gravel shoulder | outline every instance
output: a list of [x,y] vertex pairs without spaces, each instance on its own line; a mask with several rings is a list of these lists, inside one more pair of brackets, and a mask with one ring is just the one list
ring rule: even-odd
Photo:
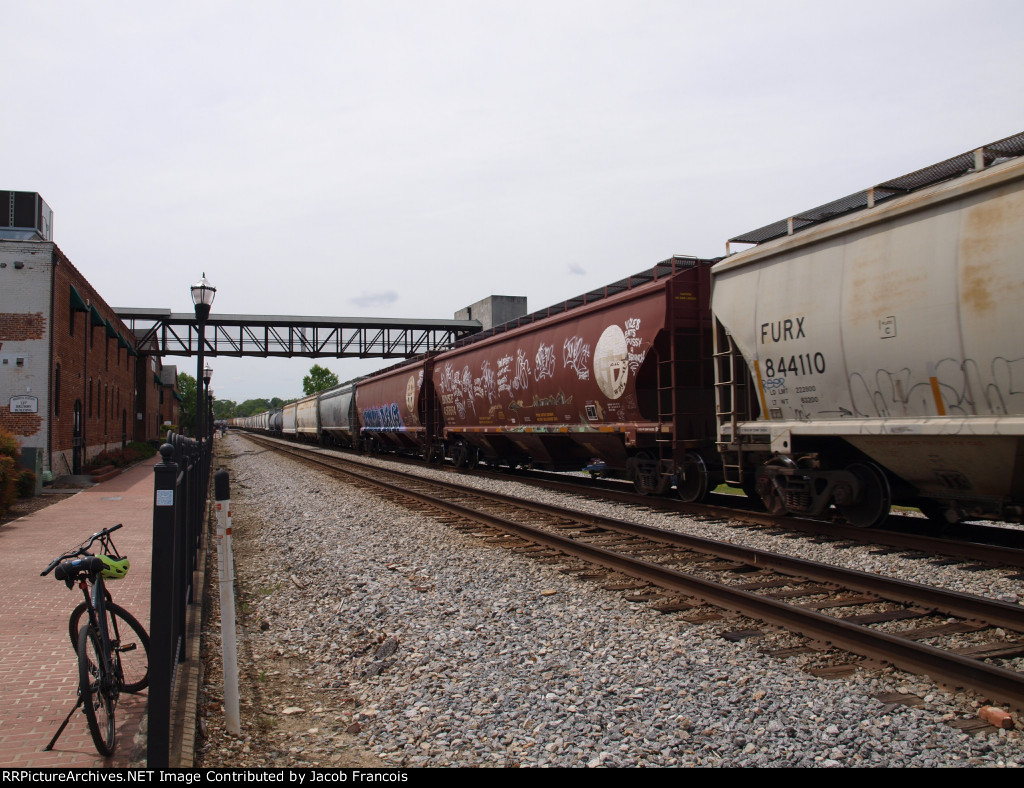
[[[830,657],[823,651],[782,659],[764,653],[796,643],[796,637],[764,626],[765,637],[734,642],[722,638],[723,632],[750,624],[738,618],[695,624],[626,601],[623,595],[559,571],[559,564],[544,564],[493,546],[418,512],[400,507],[256,448],[237,433],[218,442],[231,475],[237,582],[243,735],[230,737],[220,722],[222,694],[216,597],[204,628],[200,766],[891,766],[1016,766],[1024,763],[1024,746],[1019,731],[961,732],[948,723],[975,713],[982,699],[948,692],[892,669],[859,671],[844,679],[816,679],[803,669]],[[920,708],[882,704],[870,695],[884,692],[913,693],[924,699]],[[1006,577],[982,579],[996,595],[1024,595]],[[705,526],[674,517],[676,526],[709,536]]]

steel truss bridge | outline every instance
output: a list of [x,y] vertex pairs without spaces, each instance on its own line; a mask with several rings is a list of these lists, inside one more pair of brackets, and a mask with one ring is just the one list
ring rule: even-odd
[[[402,319],[211,314],[205,324],[203,344],[205,356],[243,357],[368,358],[406,358],[430,351],[448,348],[459,340],[480,331],[482,325],[476,320],[414,320]],[[137,351],[143,355],[174,356],[192,356],[198,353],[200,341],[197,318],[194,313],[174,313],[165,309],[115,308],[117,315],[135,335]]]

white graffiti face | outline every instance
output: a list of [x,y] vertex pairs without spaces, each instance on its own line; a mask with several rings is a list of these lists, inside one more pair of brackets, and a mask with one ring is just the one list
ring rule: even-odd
[[599,339],[594,352],[594,378],[602,392],[610,399],[618,399],[624,393],[628,378],[627,345],[623,330],[618,325],[611,325],[606,328]]

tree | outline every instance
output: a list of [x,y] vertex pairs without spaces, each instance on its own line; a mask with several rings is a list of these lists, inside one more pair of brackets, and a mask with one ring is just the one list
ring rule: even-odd
[[272,405],[266,399],[259,398],[247,400],[241,403],[236,407],[235,412],[237,416],[244,417],[251,416],[271,409]]
[[180,409],[180,421],[179,428],[183,433],[194,434],[196,421],[195,417],[196,399],[196,379],[184,372],[179,372],[177,380],[179,393],[182,399]]
[[310,372],[303,380],[303,388],[304,394],[308,396],[331,388],[337,386],[339,382],[337,375],[332,372],[327,368],[314,364],[310,370]]
[[217,420],[224,420],[229,419],[235,416],[237,405],[234,401],[226,400],[214,399],[213,405],[214,417]]

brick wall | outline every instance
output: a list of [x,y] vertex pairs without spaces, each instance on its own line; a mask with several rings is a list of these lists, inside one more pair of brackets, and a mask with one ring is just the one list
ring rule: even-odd
[[142,417],[136,420],[135,434],[137,440],[148,440],[158,437],[161,420],[160,411],[160,392],[162,385],[159,381],[161,366],[159,358],[154,356],[140,358],[136,385],[138,393],[137,411]]
[[109,337],[105,325],[93,325],[91,312],[76,311],[72,306],[72,285],[88,307],[95,309],[101,319],[111,322],[115,331],[128,342],[134,342],[131,333],[91,285],[58,248],[54,246],[55,269],[54,274],[52,331],[53,335],[53,358],[51,385],[54,392],[54,408],[52,414],[51,453],[70,455],[73,444],[76,407],[79,411],[83,438],[85,463],[105,448],[117,448],[134,438],[134,412],[136,358],[120,345],[117,337]]
[[0,313],[0,341],[19,342],[30,340],[45,339],[46,321],[44,313]]

